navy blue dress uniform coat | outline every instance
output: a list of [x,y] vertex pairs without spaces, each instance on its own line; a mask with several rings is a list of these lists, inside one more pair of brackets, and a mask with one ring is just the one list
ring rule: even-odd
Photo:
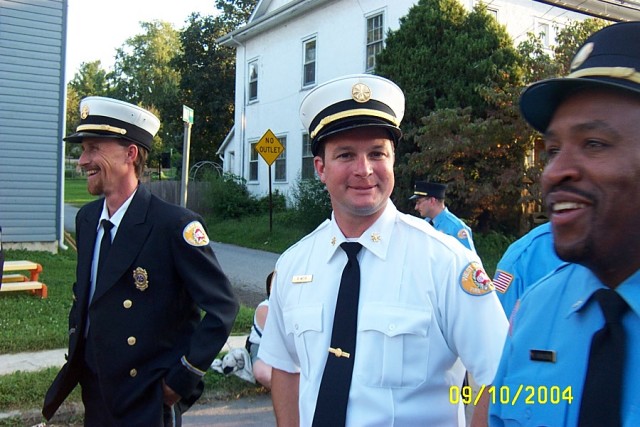
[[[93,252],[104,199],[92,202],[81,208],[76,217],[76,226],[78,253],[77,280],[73,288],[73,303],[69,317],[69,351],[67,361],[47,393],[42,413],[48,420],[78,383],[84,362],[84,339],[88,309],[96,359],[97,375],[112,415],[126,426],[148,425],[148,415],[162,410],[162,380],[182,397],[181,408],[189,407],[200,396],[203,386],[201,371],[205,373],[227,339],[238,311],[238,304],[228,280],[222,271],[210,245],[192,246],[182,237],[185,226],[194,221],[202,221],[198,215],[184,208],[164,202],[140,185],[120,224],[104,267],[99,288],[95,292],[91,305],[87,306]],[[146,270],[148,286],[145,290],[137,289],[133,271],[139,268]]]

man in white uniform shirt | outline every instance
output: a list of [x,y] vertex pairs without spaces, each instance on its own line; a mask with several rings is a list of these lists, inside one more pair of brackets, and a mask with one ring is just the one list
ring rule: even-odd
[[[507,322],[491,283],[476,255],[466,250],[451,237],[436,231],[421,219],[400,213],[389,198],[394,186],[393,166],[395,145],[401,137],[400,124],[404,111],[404,94],[392,81],[373,75],[352,75],[333,80],[315,88],[301,101],[301,118],[310,135],[316,171],[330,193],[333,210],[332,217],[284,253],[277,263],[269,314],[259,353],[260,358],[272,366],[272,397],[279,426],[341,425],[360,426],[465,426],[464,406],[451,390],[459,391],[466,367],[480,385],[489,385],[493,379],[507,330]],[[343,242],[358,242],[362,247],[357,254],[359,269],[359,301],[349,307],[357,311],[354,343],[342,348],[333,346],[332,334],[347,325],[333,326],[342,272],[347,262],[347,250],[340,249]],[[330,365],[345,362],[353,365],[343,418],[339,423],[333,416],[341,410],[331,404],[320,411],[325,380],[343,379],[344,375],[323,375]],[[485,395],[477,403],[486,405]]]

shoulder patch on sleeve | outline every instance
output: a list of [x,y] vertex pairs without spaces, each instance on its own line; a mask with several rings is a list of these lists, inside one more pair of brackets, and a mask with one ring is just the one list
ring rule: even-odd
[[508,289],[514,278],[513,275],[505,271],[498,269],[494,277],[493,282],[496,290],[501,293],[506,293]]
[[463,290],[469,294],[476,296],[484,295],[493,291],[494,290],[494,286],[491,280],[484,270],[480,263],[476,262],[470,262],[462,273],[460,279],[460,284]]
[[205,231],[203,225],[198,221],[193,221],[186,225],[183,231],[183,237],[186,242],[190,245],[198,247],[200,246],[204,246],[209,244],[209,240],[208,236]]

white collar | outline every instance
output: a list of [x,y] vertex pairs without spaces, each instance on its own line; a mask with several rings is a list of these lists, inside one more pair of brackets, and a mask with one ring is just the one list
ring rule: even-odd
[[106,198],[103,204],[103,208],[97,226],[97,230],[99,230],[103,219],[107,219],[113,224],[115,229],[118,228],[133,198],[137,191],[137,187],[136,189],[131,195],[118,209],[111,217],[109,217],[108,210],[106,203]]

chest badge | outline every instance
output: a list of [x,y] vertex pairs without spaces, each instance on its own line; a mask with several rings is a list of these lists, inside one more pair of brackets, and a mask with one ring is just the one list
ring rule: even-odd
[[306,283],[312,282],[313,278],[313,275],[312,275],[306,274],[308,275],[296,275],[292,277],[292,282],[293,284]]
[[138,290],[143,291],[147,289],[149,285],[148,278],[148,274],[146,270],[138,266],[133,272],[133,276],[135,285]]

